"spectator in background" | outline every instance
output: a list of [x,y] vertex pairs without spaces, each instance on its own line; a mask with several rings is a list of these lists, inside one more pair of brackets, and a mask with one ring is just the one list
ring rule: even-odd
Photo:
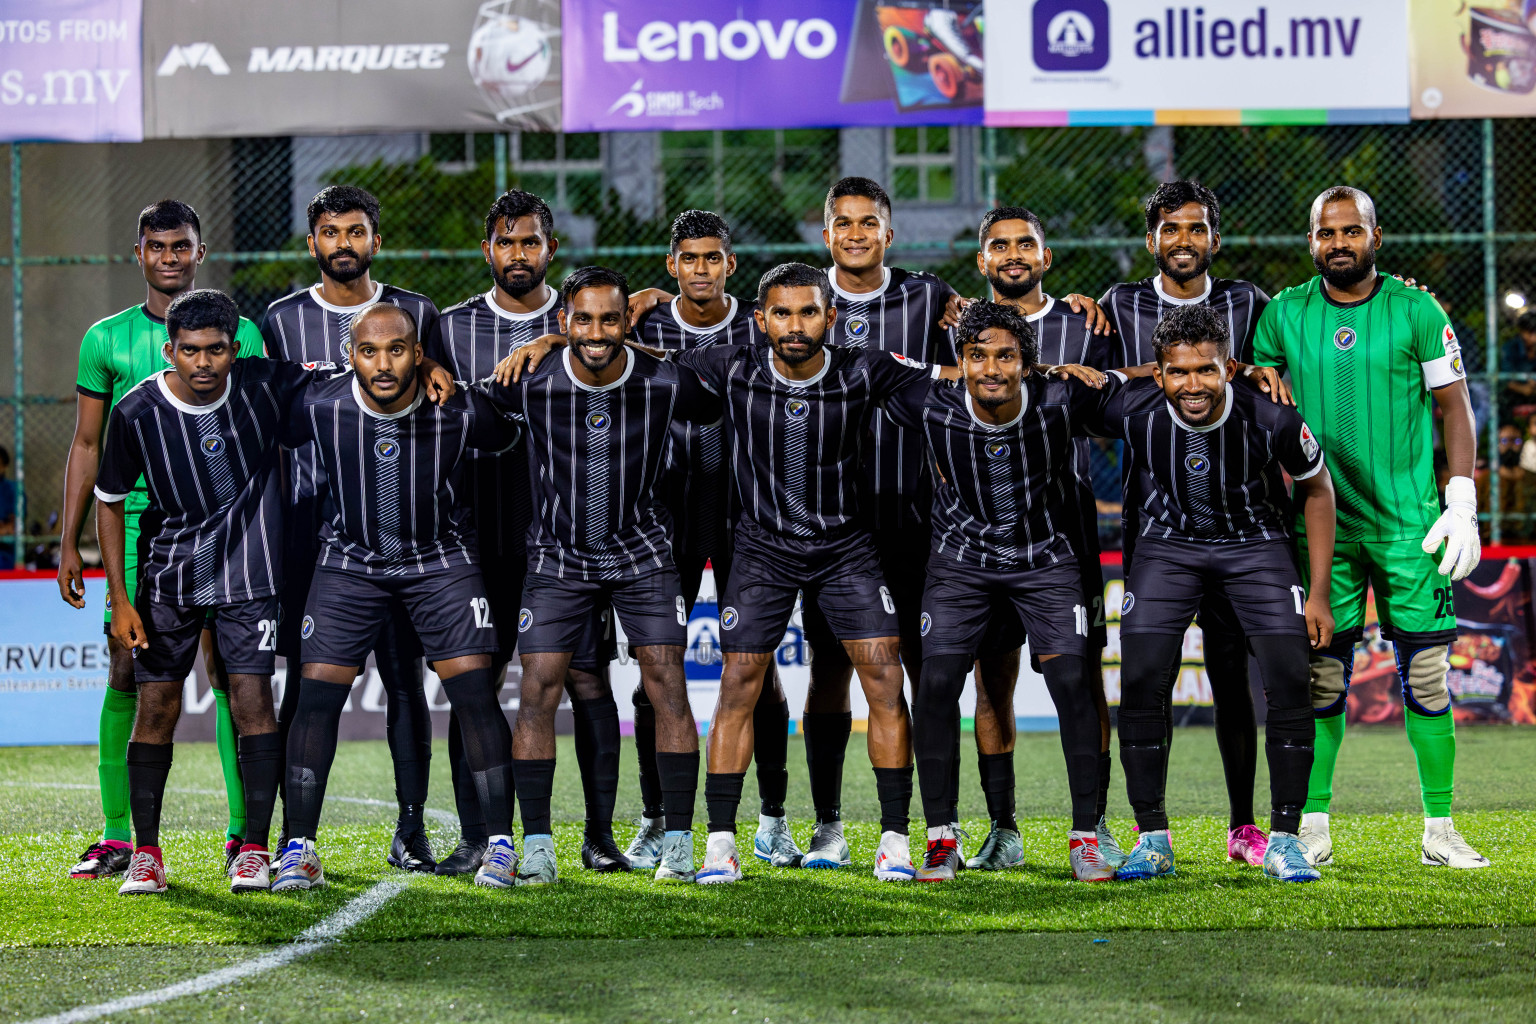
[[[1491,461],[1498,475],[1499,485],[1498,506],[1501,543],[1516,543],[1528,541],[1533,534],[1530,514],[1536,511],[1536,475],[1522,466],[1522,456],[1530,427],[1523,431],[1518,423],[1506,421],[1499,427],[1497,451]],[[1493,470],[1480,470],[1476,473],[1479,508],[1492,509],[1491,483]],[[1490,538],[1489,516],[1482,529],[1485,542]]]
[[0,570],[15,569],[14,544],[14,537],[16,530],[16,518],[15,514],[16,498],[15,484],[9,478],[12,459],[9,450],[0,445]]
[[1506,342],[1501,353],[1499,369],[1502,373],[1519,373],[1527,375],[1526,379],[1504,381],[1502,390],[1501,413],[1507,417],[1516,406],[1536,404],[1536,310],[1527,309],[1516,321],[1517,336]]
[[1486,347],[1483,337],[1475,332],[1456,316],[1450,298],[1437,295],[1436,299],[1445,313],[1460,344],[1466,373],[1468,388],[1479,437],[1483,437],[1493,413],[1491,392],[1488,382],[1479,376],[1486,371]]

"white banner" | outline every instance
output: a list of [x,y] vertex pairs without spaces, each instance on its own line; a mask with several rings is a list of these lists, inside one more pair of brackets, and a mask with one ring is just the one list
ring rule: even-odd
[[1300,0],[1268,4],[1245,0],[1204,0],[1198,5],[1153,4],[1140,0],[1017,0],[988,4],[985,46],[987,71],[986,124],[997,125],[1352,123],[1406,121],[1409,94],[1407,13],[1404,0]]

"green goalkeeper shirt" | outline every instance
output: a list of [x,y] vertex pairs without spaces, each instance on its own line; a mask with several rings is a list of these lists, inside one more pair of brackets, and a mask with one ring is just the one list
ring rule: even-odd
[[1381,274],[1370,297],[1349,304],[1337,302],[1324,293],[1320,277],[1283,291],[1272,300],[1259,320],[1253,344],[1254,363],[1288,370],[1299,412],[1322,445],[1337,497],[1337,539],[1342,542],[1374,542],[1422,538],[1441,512],[1433,458],[1433,399],[1429,391],[1465,378],[1458,341],[1441,307],[1431,295]]
[[[124,310],[91,326],[82,339],[77,375],[77,392],[108,403],[104,412],[107,418],[122,396],[150,375],[169,366],[163,352],[168,336],[164,320],[150,315],[142,304]],[[264,350],[262,337],[255,323],[241,317],[236,338],[238,357],[262,356]],[[125,501],[125,512],[141,512],[150,502],[141,478]]]

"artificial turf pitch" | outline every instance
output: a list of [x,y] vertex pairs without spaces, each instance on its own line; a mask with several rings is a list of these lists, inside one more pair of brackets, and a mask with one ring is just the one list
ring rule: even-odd
[[[872,776],[856,736],[850,750],[844,800],[854,868],[819,872],[769,869],[750,857],[752,775],[739,838],[748,879],[732,887],[661,886],[646,876],[593,876],[579,869],[581,795],[569,741],[562,742],[554,805],[562,881],[555,887],[490,892],[460,880],[403,875],[383,865],[392,817],[390,763],[383,743],[342,744],[329,794],[375,803],[328,802],[320,841],[329,887],[306,894],[231,896],[221,870],[222,787],[212,745],[178,745],[162,835],[173,886],[165,897],[118,898],[117,881],[73,882],[64,875],[98,818],[93,747],[0,749],[0,1022],[23,1021],[156,989],[269,954],[388,878],[408,883],[338,941],[268,972],[105,1019],[315,1021],[379,1018],[439,1020],[876,1020],[1042,1019],[1105,1011],[1165,1020],[1435,1019],[1530,1020],[1536,1012],[1536,859],[1527,843],[1536,830],[1536,730],[1483,728],[1460,730],[1456,823],[1494,866],[1468,873],[1419,865],[1420,812],[1411,752],[1400,729],[1351,729],[1339,761],[1334,812],[1335,864],[1316,885],[1280,885],[1225,860],[1225,787],[1210,730],[1179,730],[1169,784],[1177,878],[1086,887],[1069,881],[1065,845],[1067,798],[1059,746],[1054,734],[1021,734],[1016,760],[1027,866],[998,875],[972,872],[939,887],[877,883],[869,874],[877,832]],[[803,842],[811,818],[799,743],[792,741],[789,813]],[[442,745],[435,755],[431,808],[453,807]],[[1129,847],[1130,823],[1117,764],[1110,822]],[[625,746],[619,812],[638,810],[631,747]],[[978,814],[984,806],[968,751],[961,810]],[[440,853],[457,837],[441,814],[428,822]],[[987,823],[971,819],[972,849]],[[1267,786],[1261,758],[1258,809]]]

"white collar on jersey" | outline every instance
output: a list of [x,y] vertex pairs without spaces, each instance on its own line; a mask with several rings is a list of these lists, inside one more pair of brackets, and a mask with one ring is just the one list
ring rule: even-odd
[[193,405],[182,401],[173,394],[167,383],[167,375],[175,372],[172,368],[156,374],[155,378],[161,394],[173,407],[186,414],[201,415],[215,412],[226,403],[233,388],[234,369],[232,366],[230,376],[226,378],[224,392],[218,399],[208,405]]
[[765,344],[765,359],[771,374],[779,384],[792,389],[803,389],[819,383],[829,372],[831,361],[831,356],[824,346],[822,350],[823,364],[820,370],[810,378],[802,380],[792,379],[783,375],[777,368],[774,362],[774,355],[770,346]]
[[1046,301],[1040,310],[1035,313],[1025,316],[1026,322],[1034,322],[1041,319],[1051,312],[1056,300],[1047,294],[1045,297]]
[[1202,295],[1192,298],[1179,298],[1169,295],[1162,286],[1161,273],[1153,277],[1153,289],[1163,302],[1174,305],[1191,305],[1204,303],[1209,299],[1214,285],[1214,279],[1207,273],[1206,287]]
[[345,315],[358,313],[381,300],[384,286],[383,282],[375,282],[375,287],[372,295],[366,302],[353,306],[338,306],[327,301],[321,296],[319,284],[312,285],[309,291],[311,298],[323,309],[330,312]]
[[868,292],[855,293],[844,290],[837,283],[835,266],[826,271],[833,293],[848,302],[868,302],[880,297],[889,287],[892,275],[890,267],[882,267],[882,283],[878,289]]
[[[976,414],[973,397],[967,388],[965,394],[965,402],[967,410],[975,424],[985,430],[992,431],[999,431],[1014,428],[1020,423],[1028,407],[1028,389],[1021,386],[1021,407],[1017,415],[1008,422],[1000,424],[993,424],[982,421]],[[963,378],[959,383],[964,387]]]
[[727,312],[724,318],[716,324],[705,327],[700,327],[689,324],[683,319],[678,311],[680,296],[674,297],[669,305],[672,317],[679,328],[687,332],[703,334],[709,334],[717,331],[734,321],[737,314],[738,304],[735,296],[727,294],[728,306]]
[[620,387],[629,379],[635,364],[634,354],[627,347],[621,345],[621,353],[626,360],[625,367],[617,379],[606,385],[597,386],[589,385],[577,378],[572,367],[572,361],[574,357],[568,345],[562,351],[563,356],[562,365],[571,381],[580,389],[589,392],[604,392]]
[[507,320],[517,322],[527,321],[547,314],[559,302],[559,291],[551,286],[549,299],[539,308],[526,313],[514,313],[503,308],[496,300],[495,294],[497,286],[493,285],[485,295],[487,306],[500,317]]
[[417,393],[415,399],[406,407],[393,413],[383,413],[375,410],[367,404],[355,372],[352,384],[352,394],[359,408],[367,415],[374,418],[384,420],[395,420],[409,415],[418,409],[425,399],[426,383],[418,378]]
[[1232,385],[1229,381],[1226,385],[1226,391],[1224,407],[1221,415],[1215,422],[1201,427],[1193,427],[1186,423],[1179,414],[1172,403],[1166,403],[1170,415],[1176,425],[1192,432],[1201,433],[1209,432],[1217,429],[1223,425],[1231,415],[1235,399]]

